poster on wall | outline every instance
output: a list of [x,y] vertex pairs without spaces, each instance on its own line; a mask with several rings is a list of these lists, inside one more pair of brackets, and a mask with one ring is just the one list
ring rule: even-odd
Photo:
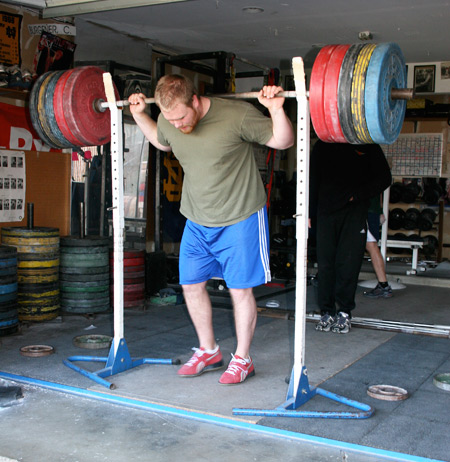
[[15,14],[0,11],[0,63],[9,66],[16,65],[21,66],[21,59],[20,36],[22,16]]
[[76,48],[76,44],[72,42],[45,31],[43,31],[39,41],[34,59],[33,68],[36,75],[41,75],[48,71],[65,70],[72,68],[74,53]]
[[26,185],[25,166],[25,152],[21,151],[10,151],[0,150],[0,160],[1,164],[0,169],[0,222],[17,222],[23,220],[24,216],[25,194]]

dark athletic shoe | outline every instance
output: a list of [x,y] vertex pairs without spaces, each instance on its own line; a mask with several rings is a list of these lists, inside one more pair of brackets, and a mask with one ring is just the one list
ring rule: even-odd
[[329,332],[332,326],[336,321],[336,317],[331,316],[327,313],[325,313],[321,318],[319,322],[316,324],[315,329],[319,331]]
[[393,291],[389,284],[388,286],[384,288],[378,283],[376,287],[373,289],[369,291],[364,291],[363,295],[369,298],[375,299],[382,298],[389,298],[393,296]]
[[339,312],[337,316],[336,321],[331,327],[331,331],[335,333],[345,334],[349,332],[351,325],[350,318],[348,314],[344,312]]

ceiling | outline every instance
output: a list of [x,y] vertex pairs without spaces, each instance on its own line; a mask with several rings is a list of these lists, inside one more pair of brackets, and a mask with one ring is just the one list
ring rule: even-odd
[[[77,14],[74,19],[101,26],[149,43],[154,48],[177,54],[217,51],[233,52],[239,57],[264,66],[284,68],[290,67],[292,57],[302,56],[306,66],[311,65],[321,45],[337,43],[350,44],[359,42],[359,32],[371,32],[373,42],[396,42],[404,53],[406,62],[450,61],[450,2],[441,0],[253,0],[192,0],[138,7],[128,7],[143,2],[120,0],[103,0],[91,3],[100,4],[116,3],[115,8],[126,5],[126,9],[113,9],[98,12]],[[260,13],[245,12],[244,7],[262,8]],[[53,3],[75,3],[62,0],[45,2],[48,7]],[[85,0],[77,3],[90,3]]]

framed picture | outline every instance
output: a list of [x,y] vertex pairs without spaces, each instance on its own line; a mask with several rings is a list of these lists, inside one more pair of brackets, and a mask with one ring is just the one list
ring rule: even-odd
[[417,93],[431,93],[435,91],[435,75],[436,65],[425,65],[421,66],[414,66],[414,91]]

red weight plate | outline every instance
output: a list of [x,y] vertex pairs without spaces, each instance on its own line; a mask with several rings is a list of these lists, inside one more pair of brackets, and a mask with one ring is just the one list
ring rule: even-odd
[[83,146],[83,144],[71,131],[67,124],[64,113],[64,105],[63,94],[65,85],[67,81],[70,76],[74,71],[74,69],[66,71],[59,79],[55,87],[53,102],[54,116],[55,114],[56,121],[60,130],[64,136],[69,142],[75,146]]
[[323,101],[323,107],[325,122],[329,133],[329,137],[333,142],[342,143],[347,143],[340,125],[338,107],[338,87],[340,71],[343,60],[347,51],[350,47],[350,45],[338,45],[333,51],[329,59],[324,78]]
[[318,137],[323,141],[328,142],[332,141],[326,124],[324,110],[324,78],[330,57],[337,45],[327,45],[321,49],[316,58],[312,69],[309,90],[309,101],[311,120],[315,131]]
[[[84,146],[96,146],[105,144],[109,142],[111,137],[110,114],[108,110],[101,112],[95,108],[95,102],[99,99],[106,100],[103,79],[103,70],[94,66],[88,66],[77,68],[69,77],[64,88],[64,93],[65,107],[64,111],[67,123],[69,127],[76,137],[83,141]],[[115,89],[116,98],[118,99],[118,91]]]

